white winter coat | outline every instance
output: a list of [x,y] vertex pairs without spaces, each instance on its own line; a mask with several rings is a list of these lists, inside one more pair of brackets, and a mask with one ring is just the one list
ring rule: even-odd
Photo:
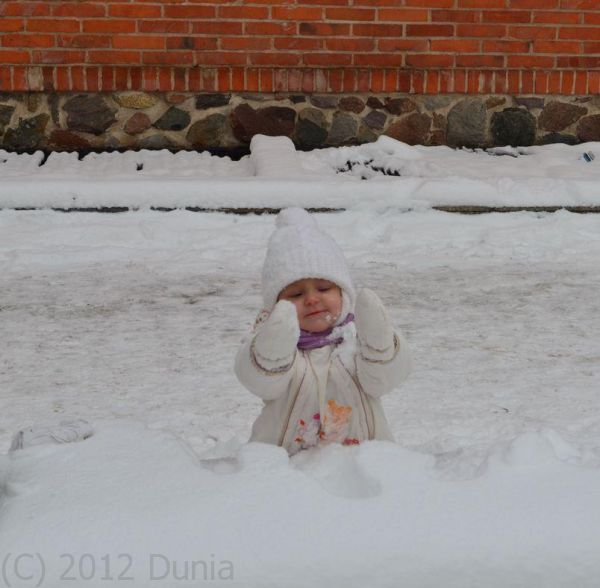
[[[396,388],[409,374],[411,361],[406,341],[400,334],[395,334],[393,347],[374,355],[372,349],[368,350],[369,360],[364,355],[354,332],[354,341],[345,341],[341,346],[329,345],[311,350],[297,350],[291,363],[274,371],[267,370],[258,363],[254,350],[254,334],[242,345],[236,357],[235,372],[239,380],[246,388],[264,401],[262,412],[254,423],[250,440],[283,446],[291,455],[303,448],[327,441],[334,441],[350,444],[373,439],[394,441],[380,402],[380,397]],[[320,425],[320,421],[314,421],[329,412],[329,420],[333,424],[337,413],[347,411],[351,408],[349,421],[340,438],[334,430],[328,440],[310,424]],[[345,352],[336,348],[345,346]]]

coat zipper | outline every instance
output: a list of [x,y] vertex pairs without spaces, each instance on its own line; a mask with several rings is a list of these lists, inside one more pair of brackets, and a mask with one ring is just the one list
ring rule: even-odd
[[292,403],[288,412],[286,420],[279,439],[278,446],[283,446],[283,444],[293,410],[297,401],[299,393],[306,375],[306,365],[301,379],[296,391],[294,399]]

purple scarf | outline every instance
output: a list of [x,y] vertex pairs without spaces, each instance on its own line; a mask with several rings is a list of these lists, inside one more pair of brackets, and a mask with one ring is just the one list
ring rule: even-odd
[[299,331],[301,332],[297,346],[298,349],[307,350],[318,348],[331,344],[338,344],[343,341],[343,337],[330,338],[333,331],[337,328],[346,325],[354,320],[354,315],[350,312],[341,323],[321,332],[315,333],[303,330]]

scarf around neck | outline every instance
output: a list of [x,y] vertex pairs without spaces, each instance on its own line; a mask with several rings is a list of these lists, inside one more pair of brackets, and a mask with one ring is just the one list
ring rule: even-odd
[[321,332],[315,333],[303,330],[300,331],[300,335],[297,346],[298,349],[307,350],[318,348],[331,344],[335,345],[340,344],[343,340],[343,335],[339,332],[333,332],[355,320],[354,319],[354,315],[350,312],[341,323]]

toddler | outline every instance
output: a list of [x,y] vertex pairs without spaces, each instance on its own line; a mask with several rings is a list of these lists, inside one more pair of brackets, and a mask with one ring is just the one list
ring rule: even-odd
[[410,369],[410,357],[404,337],[393,330],[382,302],[374,292],[365,288],[356,296],[343,253],[332,238],[320,230],[314,218],[300,207],[282,210],[276,220],[276,229],[270,239],[262,274],[262,289],[264,309],[259,315],[252,333],[239,350],[235,362],[235,372],[241,384],[264,401],[262,412],[254,423],[250,440],[283,446],[291,456],[300,450],[326,443],[357,444],[367,439],[394,440],[378,398],[389,392],[407,377]]

